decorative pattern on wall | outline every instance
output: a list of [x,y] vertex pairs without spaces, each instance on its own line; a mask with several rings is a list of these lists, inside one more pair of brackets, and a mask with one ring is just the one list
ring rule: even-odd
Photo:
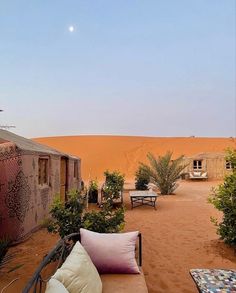
[[17,162],[18,166],[21,167],[22,167],[22,162],[23,164],[22,159],[19,155]]
[[28,212],[31,191],[27,181],[27,177],[24,175],[23,170],[19,171],[16,177],[14,182],[9,182],[8,185],[8,191],[5,198],[5,203],[9,210],[9,216],[12,217],[16,217],[19,221],[23,223],[27,210]]
[[15,156],[16,156],[16,151],[17,153],[16,146],[10,143],[5,143],[3,148],[0,148],[0,160],[7,160]]

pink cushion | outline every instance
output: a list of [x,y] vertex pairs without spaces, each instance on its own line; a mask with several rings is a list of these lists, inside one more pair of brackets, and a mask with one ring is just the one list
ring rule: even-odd
[[136,262],[135,257],[135,246],[139,231],[124,233],[98,233],[87,230],[80,228],[81,239],[81,243],[89,255],[92,261],[96,267],[99,273],[116,273],[133,274],[140,273],[139,268]]

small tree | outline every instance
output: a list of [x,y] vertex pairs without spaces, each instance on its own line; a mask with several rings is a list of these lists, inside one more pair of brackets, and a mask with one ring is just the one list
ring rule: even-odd
[[148,173],[144,171],[146,170],[141,166],[139,166],[138,169],[135,174],[135,186],[136,190],[146,190],[148,189],[148,185],[150,181],[150,177]]
[[123,188],[124,184],[124,174],[122,174],[118,171],[110,172],[108,170],[104,172],[105,178],[105,183],[103,189],[103,196],[108,203],[112,206],[114,202],[114,200],[119,199],[122,195]]
[[50,212],[52,219],[49,223],[47,227],[48,231],[54,233],[59,233],[61,238],[72,233],[78,232],[80,227],[82,227],[82,217],[85,206],[85,196],[81,194],[78,190],[72,190],[67,193],[67,200],[64,204],[59,197],[56,197],[52,205]]
[[147,157],[149,161],[149,165],[140,162],[141,169],[142,168],[144,173],[146,173],[149,177],[151,182],[157,186],[161,193],[167,195],[172,194],[177,187],[176,181],[180,178],[181,172],[185,169],[186,165],[183,164],[183,155],[174,160],[172,158],[172,152],[167,152],[164,156],[154,157],[154,154],[148,153]]
[[232,173],[225,176],[224,183],[219,185],[217,188],[212,189],[212,192],[209,198],[209,202],[213,204],[218,210],[223,212],[223,217],[222,222],[218,223],[218,221],[214,218],[211,219],[213,223],[217,226],[217,232],[220,236],[222,240],[226,243],[230,245],[236,246],[236,150],[227,150],[226,160],[230,162],[232,167]]

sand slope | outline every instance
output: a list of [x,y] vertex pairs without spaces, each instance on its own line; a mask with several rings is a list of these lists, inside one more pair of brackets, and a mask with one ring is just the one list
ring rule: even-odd
[[236,147],[236,140],[231,138],[198,138],[194,137],[182,138],[180,137],[176,138],[148,137],[114,136],[64,136],[60,137],[55,137],[35,138],[34,140],[38,142],[55,148],[62,151],[78,156],[82,159],[82,175],[85,180],[89,178],[97,178],[102,181],[103,173],[107,169],[112,170],[117,169],[126,174],[126,179],[133,179],[135,171],[140,161],[145,161],[147,152],[151,152],[155,154],[163,154],[168,150],[173,151],[174,156],[185,155],[193,155],[202,152],[222,152],[228,147]]

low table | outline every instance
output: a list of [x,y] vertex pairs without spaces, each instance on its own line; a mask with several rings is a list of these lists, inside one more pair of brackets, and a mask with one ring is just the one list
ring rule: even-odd
[[195,282],[199,292],[204,293],[232,293],[236,293],[236,270],[213,269],[212,269],[192,269],[191,271],[190,269],[190,274]]
[[131,203],[131,205],[132,209],[139,206],[146,205],[154,207],[155,210],[156,208],[156,200],[158,196],[155,192],[151,191],[131,191],[129,192]]

